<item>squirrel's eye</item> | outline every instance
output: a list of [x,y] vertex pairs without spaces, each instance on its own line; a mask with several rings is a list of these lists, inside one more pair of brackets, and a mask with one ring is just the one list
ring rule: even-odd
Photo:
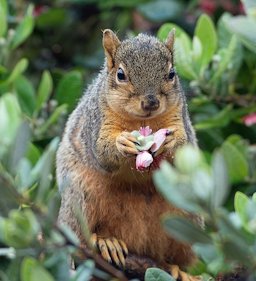
[[121,81],[125,81],[126,79],[124,72],[122,68],[118,68],[117,75],[118,80]]
[[171,80],[174,78],[175,74],[175,70],[172,68],[171,67],[168,78]]

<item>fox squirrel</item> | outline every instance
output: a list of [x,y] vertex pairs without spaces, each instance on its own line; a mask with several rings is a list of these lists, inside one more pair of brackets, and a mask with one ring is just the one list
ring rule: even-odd
[[163,230],[159,219],[162,214],[167,212],[191,216],[185,212],[169,204],[156,192],[152,179],[151,171],[143,173],[134,169],[135,157],[138,153],[136,146],[136,140],[130,132],[144,126],[149,126],[154,131],[164,128],[169,128],[172,132],[166,139],[160,156],[172,162],[176,148],[184,144],[190,143],[196,146],[197,141],[188,113],[186,100],[177,75],[174,68],[173,51],[175,30],[171,30],[164,44],[154,37],[141,34],[134,38],[125,40],[121,42],[113,31],[106,29],[103,33],[103,42],[106,58],[104,66],[98,76],[88,88],[67,122],[63,138],[57,153],[57,179],[62,198],[59,216],[59,222],[70,226],[80,239],[82,243],[85,243],[80,226],[74,213],[74,208],[79,207],[86,218],[92,235],[92,240],[98,247],[104,259],[121,267],[124,266],[127,252],[151,258],[161,264],[170,264],[170,273],[180,280],[199,280],[181,271],[185,266],[191,264],[195,258],[190,246],[179,242],[169,237]]

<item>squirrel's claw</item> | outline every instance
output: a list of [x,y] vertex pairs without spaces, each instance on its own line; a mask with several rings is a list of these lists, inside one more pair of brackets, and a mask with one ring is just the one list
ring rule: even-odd
[[117,136],[116,141],[116,146],[118,150],[122,155],[126,157],[129,156],[136,155],[139,153],[135,145],[136,141],[137,141],[136,139],[131,133],[123,131],[120,135]]
[[178,265],[170,265],[169,267],[169,271],[174,279],[182,281],[200,281],[203,279],[199,276],[192,276],[185,272],[181,270],[180,269]]
[[91,241],[92,245],[96,247],[100,252],[100,253],[104,259],[110,263],[116,264],[119,267],[125,267],[125,257],[128,253],[128,250],[125,244],[122,240],[117,240],[116,238],[112,238],[108,239],[100,238],[94,232],[91,237]]
[[112,260],[109,254],[107,245],[105,241],[103,240],[105,239],[99,239],[98,242],[98,247],[102,256],[106,261],[111,262]]

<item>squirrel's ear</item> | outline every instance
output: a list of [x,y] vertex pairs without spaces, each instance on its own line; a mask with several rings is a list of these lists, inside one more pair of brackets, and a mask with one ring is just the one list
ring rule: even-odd
[[174,44],[175,38],[175,28],[173,28],[169,33],[165,42],[166,47],[167,47],[172,53]]
[[109,29],[105,29],[103,32],[103,45],[105,52],[105,56],[106,54],[108,68],[111,69],[114,65],[114,57],[117,49],[121,43],[118,38],[113,31]]

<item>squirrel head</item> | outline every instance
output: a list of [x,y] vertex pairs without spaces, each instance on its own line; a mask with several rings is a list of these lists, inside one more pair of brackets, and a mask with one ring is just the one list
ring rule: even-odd
[[174,69],[173,60],[173,50],[175,31],[174,29],[170,32],[165,42],[160,42],[157,38],[143,34],[140,34],[133,38],[121,42],[112,30],[106,29],[103,33],[103,45],[106,57],[108,77],[107,82],[108,91],[106,97],[107,102],[110,108],[124,117],[131,119],[141,119],[143,120],[156,117],[167,112],[177,105],[180,101],[180,90],[179,81]]

